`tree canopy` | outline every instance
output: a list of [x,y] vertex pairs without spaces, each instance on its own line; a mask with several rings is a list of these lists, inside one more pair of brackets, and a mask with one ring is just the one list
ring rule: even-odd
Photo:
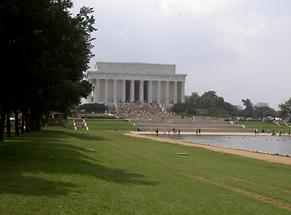
[[277,112],[272,108],[267,106],[262,107],[258,107],[254,106],[250,99],[246,98],[241,100],[244,106],[244,110],[238,110],[238,108],[230,103],[226,102],[223,97],[218,96],[215,91],[207,91],[200,96],[195,92],[190,95],[192,96],[187,96],[184,103],[173,104],[172,111],[178,113],[195,114],[199,115],[220,116],[229,116],[231,117],[238,116],[246,118],[253,118],[260,119],[264,118],[268,116],[274,117],[278,115],[286,117],[289,114],[291,114],[291,99],[284,103],[280,105],[281,111]]
[[175,112],[185,112],[189,114],[210,115],[216,115],[227,116],[225,115],[233,116],[236,114],[237,110],[234,106],[227,102],[225,102],[223,97],[217,96],[215,91],[207,91],[200,96],[195,92],[191,94],[191,96],[186,97],[185,102],[185,104],[180,103],[176,104],[171,108]]
[[281,117],[285,118],[289,117],[290,119],[291,115],[291,98],[288,99],[290,100],[288,100],[283,103],[279,105],[280,110],[279,112]]
[[255,115],[254,116],[255,112],[255,108],[250,99],[246,98],[248,99],[242,99],[242,102],[245,107],[243,111],[243,116],[246,117],[254,117]]
[[86,97],[91,90],[91,86],[88,82],[84,80],[84,72],[87,70],[89,61],[92,56],[91,50],[92,44],[91,32],[95,30],[93,26],[94,20],[91,8],[83,7],[76,16],[72,16],[69,10],[72,6],[72,1],[68,0],[5,0],[0,2],[0,45],[2,53],[4,53],[2,60],[2,67],[9,69],[2,76],[0,86],[0,110],[1,114],[0,125],[0,141],[3,141],[3,132],[5,122],[9,121],[9,116],[12,111],[18,120],[18,114],[21,113],[24,125],[27,130],[36,130],[40,129],[42,116],[49,111],[60,111],[65,112],[74,105],[79,104],[81,97]]

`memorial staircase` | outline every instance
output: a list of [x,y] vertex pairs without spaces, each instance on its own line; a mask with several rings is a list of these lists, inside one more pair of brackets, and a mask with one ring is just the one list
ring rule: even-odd
[[162,107],[162,106],[154,104],[130,103],[125,103],[120,106],[117,113],[117,117],[120,118],[127,119],[132,122],[138,131],[154,131],[158,128],[160,132],[166,132],[173,131],[174,128],[177,132],[179,130],[182,132],[197,132],[200,128],[201,132],[236,132],[240,133],[245,132],[252,132],[252,129],[247,129],[241,125],[235,124],[234,122],[225,120],[225,118],[212,117],[196,116],[191,117],[178,115],[170,112],[165,112]]
[[176,131],[179,130],[182,132],[196,132],[199,128],[203,132],[237,132],[241,133],[248,132],[252,132],[252,130],[244,128],[240,125],[233,123],[229,121],[225,121],[224,118],[208,117],[202,117],[202,116],[191,118],[193,117],[183,117],[175,115],[165,116],[164,117],[152,115],[150,118],[145,118],[141,117],[130,120],[136,126],[137,130],[144,131],[155,131],[156,128],[159,128],[160,132],[166,132],[171,131],[175,128]]

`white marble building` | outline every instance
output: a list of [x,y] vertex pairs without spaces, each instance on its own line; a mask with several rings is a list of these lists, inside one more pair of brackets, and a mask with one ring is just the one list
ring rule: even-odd
[[116,105],[120,102],[131,102],[138,101],[146,103],[156,103],[168,105],[171,105],[178,102],[184,102],[185,82],[186,74],[176,74],[175,65],[161,64],[131,63],[96,62],[95,71],[88,71],[87,76],[88,80],[93,86],[93,92],[88,98],[88,103],[104,103],[108,105]]

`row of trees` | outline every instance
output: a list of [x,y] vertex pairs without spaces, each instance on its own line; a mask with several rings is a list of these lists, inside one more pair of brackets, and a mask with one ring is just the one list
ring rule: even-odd
[[[1,67],[7,69],[1,74],[0,85],[0,142],[3,142],[3,137],[5,126],[7,131],[8,136],[10,136],[10,117],[13,112],[15,116],[15,134],[19,135],[18,125],[21,124],[21,132],[40,130],[42,119],[50,111],[59,111],[66,112],[74,105],[79,104],[81,97],[86,97],[91,90],[91,86],[83,77],[92,54],[91,52],[92,44],[91,32],[95,30],[93,26],[94,20],[91,8],[83,7],[75,17],[69,11],[73,3],[69,0],[5,0],[0,2],[0,45],[2,53]],[[21,118],[21,122],[17,121]]]
[[257,118],[261,118],[269,116],[274,117],[279,117],[284,119],[290,117],[291,117],[291,97],[290,99],[283,103],[279,105],[279,109],[280,110],[276,111],[272,108],[267,106],[258,107],[254,106],[250,99],[243,99],[242,101],[245,108],[240,112],[240,115],[246,117]]
[[254,106],[250,99],[241,99],[245,109],[240,110],[235,106],[225,101],[223,97],[218,96],[215,91],[209,91],[204,93],[200,96],[196,93],[192,93],[191,96],[186,96],[185,103],[181,103],[175,104],[172,108],[173,111],[179,113],[184,113],[193,115],[224,116],[238,116],[247,118],[248,117],[257,118],[261,118],[269,116],[287,118],[291,113],[291,98],[287,101],[279,105],[280,110],[276,111],[272,108],[267,106],[259,107]]
[[189,96],[185,98],[185,102],[184,104],[180,103],[173,105],[172,109],[174,112],[187,113],[193,115],[218,115],[223,116],[227,115],[234,116],[236,115],[238,111],[236,107],[225,101],[223,97],[217,96],[215,91],[209,91],[199,96],[198,93],[193,93]]

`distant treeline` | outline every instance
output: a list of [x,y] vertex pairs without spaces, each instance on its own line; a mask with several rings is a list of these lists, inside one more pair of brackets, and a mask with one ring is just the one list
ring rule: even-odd
[[173,112],[186,114],[193,115],[220,116],[224,116],[224,117],[228,116],[233,117],[237,116],[247,118],[262,118],[270,116],[273,117],[277,117],[286,118],[290,117],[291,111],[291,98],[287,101],[279,105],[280,110],[276,111],[272,108],[267,106],[259,107],[254,106],[250,99],[242,99],[244,107],[241,111],[237,106],[236,106],[229,103],[225,101],[223,97],[216,95],[216,91],[209,91],[202,94],[201,96],[197,93],[192,93],[191,96],[186,96],[185,103],[178,103],[173,105],[172,110]]

